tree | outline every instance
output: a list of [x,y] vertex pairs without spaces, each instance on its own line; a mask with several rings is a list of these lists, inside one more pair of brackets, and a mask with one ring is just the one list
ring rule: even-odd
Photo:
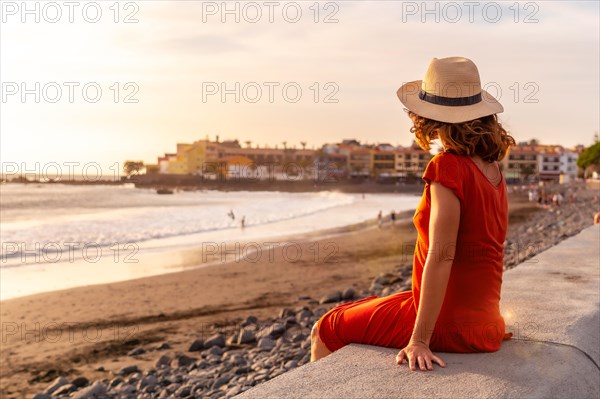
[[303,150],[305,150],[307,143],[308,142],[303,142],[305,141],[299,143],[301,144]]
[[144,167],[144,162],[142,161],[126,161],[123,166],[123,170],[128,179],[129,178],[130,178],[132,174],[139,174],[139,173]]
[[519,172],[523,179],[523,181],[528,181],[529,176],[534,175],[535,173],[535,168],[533,165],[529,164],[521,164],[520,167]]
[[577,165],[584,170],[584,176],[587,168],[591,166],[595,166],[600,167],[600,142],[596,142],[596,143],[585,149],[583,151],[580,155],[577,160]]

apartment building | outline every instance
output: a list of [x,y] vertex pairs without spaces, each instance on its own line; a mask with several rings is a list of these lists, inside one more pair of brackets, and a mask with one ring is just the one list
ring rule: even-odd
[[554,181],[561,181],[567,179],[575,179],[578,173],[577,160],[582,147],[578,147],[571,149],[567,149],[559,145],[543,145],[535,143],[531,144],[527,143],[521,143],[510,148],[506,156],[501,163],[504,175],[507,181],[526,181],[531,180]]

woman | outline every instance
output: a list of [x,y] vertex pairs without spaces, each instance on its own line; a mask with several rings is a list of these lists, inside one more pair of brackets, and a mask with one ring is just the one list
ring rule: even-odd
[[503,264],[503,257],[508,218],[506,185],[498,164],[514,141],[497,120],[496,114],[504,111],[499,102],[482,89],[478,70],[474,63],[466,58],[454,57],[432,60],[423,80],[404,84],[396,94],[408,110],[416,140],[423,149],[429,150],[432,140],[439,138],[445,150],[430,160],[422,177],[426,185],[414,218],[418,236],[413,261],[412,290],[383,297],[371,296],[355,302],[339,305],[325,314],[313,327],[311,360],[317,360],[349,343],[358,343],[397,348],[402,348],[395,359],[398,364],[407,362],[411,370],[432,370],[434,362],[445,368],[444,362],[431,351],[460,352],[489,352],[498,350],[502,341],[513,334],[505,334],[505,324],[499,309]]

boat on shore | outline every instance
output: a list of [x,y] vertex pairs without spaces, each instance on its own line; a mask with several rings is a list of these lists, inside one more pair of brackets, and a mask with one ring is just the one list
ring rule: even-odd
[[165,188],[160,188],[156,190],[156,193],[161,195],[172,194],[175,192],[171,189]]

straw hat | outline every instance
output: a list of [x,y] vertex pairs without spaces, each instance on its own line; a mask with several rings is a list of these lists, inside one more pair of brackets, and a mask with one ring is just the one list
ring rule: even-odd
[[477,67],[471,60],[461,57],[450,57],[440,59],[434,58],[430,64],[423,80],[418,80],[404,84],[397,91],[398,98],[409,110],[420,116],[437,121],[451,123],[458,123],[473,120],[482,117],[503,112],[503,107],[494,97],[481,88],[481,81]]

